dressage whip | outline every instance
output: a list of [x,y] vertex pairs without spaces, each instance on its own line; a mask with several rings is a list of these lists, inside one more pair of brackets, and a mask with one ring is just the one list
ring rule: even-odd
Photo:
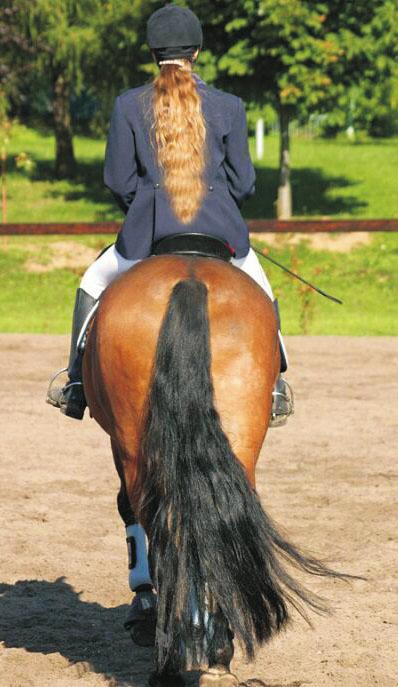
[[314,285],[299,275],[289,269],[268,255],[265,254],[261,251],[256,248],[251,244],[252,249],[260,256],[266,259],[283,270],[290,275],[311,288],[316,291],[316,292],[338,304],[343,304],[343,301],[329,294],[323,290]]

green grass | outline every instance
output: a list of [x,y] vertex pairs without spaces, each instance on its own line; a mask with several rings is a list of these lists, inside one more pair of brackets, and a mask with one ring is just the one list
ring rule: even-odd
[[[291,334],[397,335],[398,331],[397,284],[398,264],[398,235],[377,234],[370,245],[360,246],[346,253],[310,249],[304,238],[296,248],[282,237],[271,250],[272,256],[345,301],[341,307],[301,288],[299,284],[265,261],[264,265],[280,303],[284,333]],[[296,216],[367,217],[398,217],[398,139],[380,142],[369,141],[356,145],[344,140],[336,141],[294,139],[292,147],[294,206]],[[53,177],[54,142],[51,135],[21,126],[16,126],[10,150],[8,189],[9,205],[8,222],[88,221],[121,219],[121,215],[102,183],[102,164],[105,142],[78,136],[75,140],[79,176],[73,181],[56,181]],[[42,273],[27,272],[26,262],[33,257],[43,264],[51,260],[51,244],[57,241],[76,241],[99,251],[113,239],[109,236],[77,237],[29,237],[5,237],[0,240],[0,331],[65,333],[69,331],[74,292],[84,269],[55,269]],[[278,142],[276,137],[266,137],[266,160],[257,166],[257,194],[245,207],[245,217],[273,217],[277,180]],[[35,162],[34,172],[29,175],[15,168],[12,157],[22,151],[29,153]]]
[[[106,141],[77,136],[75,138],[75,153],[78,163],[77,177],[72,181],[55,179],[53,171],[54,157],[54,137],[23,126],[15,126],[9,147],[8,202],[8,222],[49,222],[98,221],[120,219],[121,215],[109,193],[104,187],[102,179],[102,164]],[[29,173],[15,168],[14,156],[23,151],[29,155],[34,163],[33,171]]]
[[[372,218],[398,218],[398,139],[372,140],[356,144],[345,139],[333,140],[294,138],[291,147],[293,213],[295,217]],[[278,140],[276,136],[266,137],[264,161],[256,162],[257,172],[257,194],[245,207],[245,217],[275,217],[275,200],[277,192]],[[254,141],[251,140],[251,153],[254,161]]]
[[[377,234],[370,245],[361,246],[345,253],[311,250],[304,240],[297,246],[291,246],[282,238],[280,246],[271,248],[271,255],[334,295],[343,299],[344,305],[337,305],[314,293],[303,290],[298,282],[264,260],[264,266],[280,303],[283,329],[285,334],[398,335],[397,275],[398,271],[398,236],[394,234]],[[59,241],[60,237],[7,237],[0,240],[0,268],[2,288],[0,292],[0,332],[33,332],[64,333],[69,332],[74,293],[84,268],[77,270],[56,269],[40,274],[29,272],[25,269],[26,261],[33,257],[36,261],[46,264],[50,261],[52,243]],[[77,242],[99,250],[110,242],[110,236],[61,238],[73,244]]]
[[[338,217],[391,218],[398,217],[398,139],[383,141],[369,141],[357,144],[344,140],[332,141],[295,138],[292,143],[292,176],[294,215],[302,217]],[[16,126],[11,140],[9,160],[8,192],[9,200],[8,222],[89,221],[118,220],[122,215],[102,182],[102,165],[105,141],[80,136],[75,136],[75,149],[78,162],[78,172],[75,181],[56,181],[53,174],[54,141],[52,136],[23,126]],[[278,139],[275,135],[265,139],[265,159],[257,164],[257,194],[245,206],[244,213],[247,218],[275,217],[274,205],[277,185]],[[14,156],[22,151],[29,153],[35,164],[34,171],[29,174],[15,168]],[[252,138],[251,147],[254,160],[254,142]]]
[[374,237],[371,244],[358,247],[347,253],[311,250],[303,239],[296,248],[288,245],[278,250],[271,248],[271,255],[329,293],[343,300],[343,305],[336,304],[317,294],[302,287],[298,281],[286,276],[282,271],[265,261],[263,263],[280,304],[283,330],[285,334],[366,335],[398,335],[398,303],[397,299],[398,287],[398,235],[381,233]]

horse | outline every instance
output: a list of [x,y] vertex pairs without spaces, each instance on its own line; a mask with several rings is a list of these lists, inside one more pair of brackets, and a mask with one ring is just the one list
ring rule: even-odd
[[235,637],[252,660],[255,650],[288,623],[290,602],[303,613],[305,604],[316,611],[325,611],[323,601],[300,585],[283,566],[281,557],[310,574],[340,576],[284,539],[261,505],[255,487],[255,468],[270,420],[273,387],[281,366],[277,327],[273,305],[262,289],[241,270],[219,259],[185,255],[160,255],[147,258],[116,279],[104,292],[87,338],[83,364],[84,389],[91,415],[110,437],[115,465],[122,484],[118,496],[119,511],[126,523],[141,522],[148,537],[151,575],[157,595],[154,671],[150,685],[182,685],[181,670],[205,664],[200,686],[228,687],[238,685],[238,680],[230,671]]

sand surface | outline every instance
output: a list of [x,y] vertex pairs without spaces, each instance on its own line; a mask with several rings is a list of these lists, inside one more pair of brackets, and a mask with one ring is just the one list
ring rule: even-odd
[[[265,507],[295,541],[345,570],[369,578],[349,585],[325,580],[308,580],[311,587],[329,598],[335,610],[331,617],[315,617],[313,630],[298,618],[285,633],[259,652],[255,664],[246,664],[238,652],[233,667],[241,679],[260,677],[268,687],[394,687],[398,685],[396,551],[397,513],[398,378],[397,374],[398,340],[391,338],[287,337],[291,366],[288,374],[296,393],[296,414],[285,428],[270,430],[257,468],[258,488]],[[81,423],[65,417],[43,402],[48,375],[66,362],[67,338],[54,336],[0,335],[0,396],[1,416],[0,503],[1,525],[0,588],[0,687],[98,687],[103,686],[144,687],[151,669],[151,650],[135,648],[122,625],[131,596],[128,588],[124,530],[114,505],[118,486],[107,438],[89,417]],[[187,682],[196,685],[196,676],[192,675]]]

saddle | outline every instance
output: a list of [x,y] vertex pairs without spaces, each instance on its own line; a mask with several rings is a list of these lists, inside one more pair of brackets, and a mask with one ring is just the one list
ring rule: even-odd
[[227,241],[204,233],[193,233],[185,232],[167,236],[160,239],[153,244],[152,251],[152,255],[177,254],[221,259],[228,262],[235,256],[235,251]]

